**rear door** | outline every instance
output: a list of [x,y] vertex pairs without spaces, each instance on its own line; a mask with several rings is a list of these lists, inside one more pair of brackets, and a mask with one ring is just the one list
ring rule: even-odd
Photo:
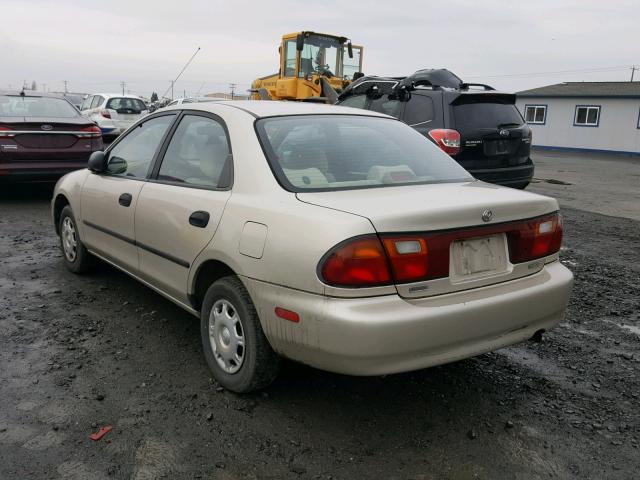
[[230,144],[226,127],[222,119],[214,115],[200,112],[187,112],[179,118],[179,123],[153,171],[152,177],[143,187],[139,197],[135,218],[135,226],[141,277],[150,283],[183,303],[188,304],[187,293],[188,276],[192,263],[213,237],[231,193],[232,171],[232,160]]
[[460,164],[468,170],[488,168],[498,168],[514,166],[525,163],[529,157],[530,151],[530,130],[515,106],[515,96],[510,94],[490,93],[463,93],[456,96],[451,103],[451,116],[453,123],[452,128],[456,129],[461,135],[461,152],[454,157]]
[[138,257],[134,221],[134,217],[139,195],[151,169],[153,160],[159,150],[165,136],[176,117],[175,112],[148,119],[119,140],[107,151],[108,159],[108,170],[106,174],[90,174],[83,185],[81,201],[81,212],[83,224],[83,240],[91,250],[100,254],[132,273],[138,273]]

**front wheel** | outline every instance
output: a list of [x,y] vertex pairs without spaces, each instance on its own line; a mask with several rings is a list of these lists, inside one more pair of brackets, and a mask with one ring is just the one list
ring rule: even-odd
[[67,268],[74,273],[83,273],[90,269],[93,265],[94,259],[83,244],[80,238],[75,218],[71,207],[67,205],[61,212],[59,224],[60,240],[60,246],[63,253],[64,261]]
[[257,313],[248,292],[237,276],[229,276],[214,282],[209,288],[205,296],[201,312],[201,335],[205,357],[215,379],[224,388],[239,393],[245,393],[266,387],[276,378],[279,365],[279,358],[269,344],[262,330]]

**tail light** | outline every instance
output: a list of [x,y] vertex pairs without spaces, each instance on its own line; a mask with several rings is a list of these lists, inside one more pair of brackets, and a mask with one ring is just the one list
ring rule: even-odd
[[106,118],[111,119],[111,113],[107,110],[101,110],[100,113],[102,117]]
[[511,222],[485,227],[474,227],[457,230],[404,235],[384,234],[379,237],[375,235],[354,238],[338,245],[328,252],[320,262],[318,271],[322,280],[329,285],[340,287],[369,287],[429,280],[449,276],[450,247],[454,241],[497,234],[505,234],[509,247],[509,256],[511,263],[515,264],[530,261],[557,253],[560,249],[563,234],[562,219],[558,213],[554,213],[528,220]]
[[0,138],[11,138],[15,136],[15,134],[11,132],[12,130],[11,128],[3,126],[0,126]]
[[102,134],[101,130],[98,126],[94,125],[91,126],[83,128],[78,131],[77,136],[87,138],[87,137],[92,138],[97,138],[102,136]]
[[434,129],[429,132],[429,135],[444,152],[450,155],[456,155],[460,150],[460,143],[461,137],[458,131],[450,129]]

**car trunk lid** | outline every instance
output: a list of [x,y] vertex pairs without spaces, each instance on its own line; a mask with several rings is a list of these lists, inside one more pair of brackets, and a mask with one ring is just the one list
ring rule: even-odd
[[[557,202],[551,198],[478,182],[469,183],[421,185],[378,188],[342,191],[297,193],[298,199],[304,202],[361,216],[370,220],[378,234],[383,238],[389,234],[427,234],[438,232],[460,231],[459,239],[452,242],[446,253],[450,269],[448,277],[420,282],[396,285],[399,294],[404,297],[413,298],[457,291],[509,280],[537,272],[544,266],[544,260],[513,266],[508,259],[507,226],[515,221],[537,217],[554,212],[558,209]],[[485,257],[487,249],[496,262],[486,268],[472,266],[467,272],[460,266],[484,261],[482,257],[469,256],[471,251],[480,251]]]

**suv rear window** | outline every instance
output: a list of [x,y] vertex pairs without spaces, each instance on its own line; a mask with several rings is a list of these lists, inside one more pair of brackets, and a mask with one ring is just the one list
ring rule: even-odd
[[79,116],[77,110],[66,100],[58,98],[46,97],[34,97],[15,95],[0,95],[0,117],[36,117],[55,118],[73,118]]
[[459,105],[454,105],[453,108],[456,128],[463,131],[476,130],[480,128],[496,128],[499,126],[515,126],[522,125],[524,122],[515,105],[511,104],[497,103],[466,103]]
[[401,122],[389,118],[342,115],[305,115],[267,118],[258,120],[256,124],[258,135],[270,165],[282,185],[289,191],[329,191],[369,187],[469,181],[473,178],[451,158],[413,129]]
[[108,109],[116,110],[117,113],[128,114],[126,113],[135,114],[140,114],[144,110],[146,110],[146,106],[141,100],[133,98],[123,98],[115,97],[108,100],[106,107]]

